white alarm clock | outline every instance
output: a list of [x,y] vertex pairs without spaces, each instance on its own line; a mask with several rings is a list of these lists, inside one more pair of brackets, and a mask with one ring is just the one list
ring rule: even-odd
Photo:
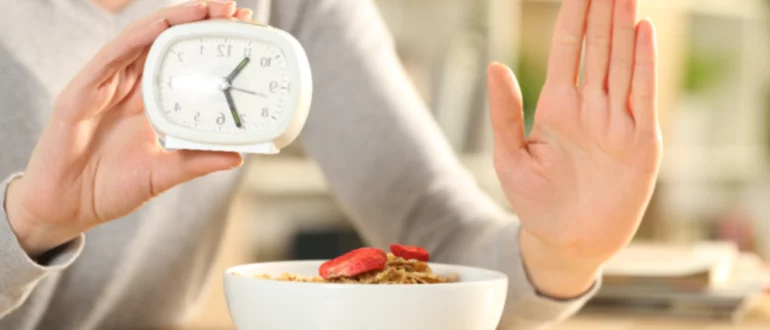
[[311,103],[312,89],[311,71],[306,54],[297,40],[284,31],[255,23],[230,20],[210,20],[171,27],[160,35],[151,47],[143,73],[142,88],[146,114],[162,145],[168,150],[181,149],[223,151],[264,154],[274,154],[295,140],[305,123]]

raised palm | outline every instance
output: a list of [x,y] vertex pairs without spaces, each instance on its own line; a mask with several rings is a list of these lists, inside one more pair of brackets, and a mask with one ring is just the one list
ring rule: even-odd
[[[552,247],[565,257],[581,262],[600,264],[627,244],[636,231],[653,191],[662,151],[656,112],[656,54],[653,25],[648,21],[636,22],[636,0],[565,0],[560,13],[551,50],[547,80],[539,100],[532,132],[525,139],[522,122],[522,102],[521,93],[513,75],[506,67],[497,64],[490,67],[489,84],[495,139],[495,167],[507,198],[521,219],[523,234],[533,237],[545,246]],[[584,35],[586,42],[585,78],[581,83],[577,80]]]

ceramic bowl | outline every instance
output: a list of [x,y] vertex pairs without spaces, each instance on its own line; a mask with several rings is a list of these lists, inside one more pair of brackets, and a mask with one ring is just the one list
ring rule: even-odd
[[499,323],[505,303],[508,281],[506,276],[500,272],[470,267],[429,263],[435,274],[446,275],[459,274],[459,281],[454,283],[410,285],[342,284],[286,282],[254,278],[253,275],[266,274],[272,276],[288,273],[305,276],[317,276],[320,264],[324,261],[286,261],[241,265],[229,268],[224,275],[225,293],[230,314],[237,330],[494,330]]

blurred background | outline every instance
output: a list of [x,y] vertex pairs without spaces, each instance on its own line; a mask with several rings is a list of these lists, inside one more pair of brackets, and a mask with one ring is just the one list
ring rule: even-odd
[[[634,244],[608,266],[605,276],[606,287],[585,311],[596,313],[573,322],[592,330],[591,321],[612,319],[627,325],[621,316],[626,314],[697,319],[717,322],[744,323],[770,313],[759,299],[765,287],[765,266],[770,254],[770,99],[768,0],[640,0],[642,16],[652,17],[658,31],[660,55],[660,108],[665,144],[665,156],[656,194]],[[415,85],[423,96],[457,153],[485,190],[507,208],[491,163],[491,137],[485,93],[485,65],[492,60],[507,63],[515,69],[525,96],[527,122],[529,126],[543,80],[554,22],[561,0],[376,0],[396,39],[399,53]],[[210,299],[195,322],[205,328],[229,327],[218,275],[228,266],[240,263],[271,260],[328,258],[360,246],[361,242],[334,201],[317,166],[296,145],[279,156],[254,158],[238,198],[234,201],[227,236],[221,251]]]

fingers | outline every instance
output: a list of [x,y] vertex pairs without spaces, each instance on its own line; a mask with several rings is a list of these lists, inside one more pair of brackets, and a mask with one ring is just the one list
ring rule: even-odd
[[175,6],[167,7],[157,11],[147,16],[133,22],[123,30],[123,33],[127,33],[135,29],[154,21],[161,19],[166,18],[171,26],[203,19],[208,15],[209,7],[207,2],[201,1],[191,1]]
[[[78,111],[65,114],[68,118],[76,120],[84,118],[93,113],[106,104],[113,104],[120,101],[104,97],[109,95],[108,91],[96,92],[104,83],[113,81],[116,74],[141,58],[142,54],[149,48],[159,35],[171,26],[198,21],[208,18],[226,18],[236,14],[235,1],[220,1],[216,2],[198,1],[193,1],[187,3],[162,9],[142,19],[136,21],[129,26],[114,40],[102,48],[84,67],[61,94],[65,104],[74,103],[79,104]],[[86,108],[85,104],[91,104],[92,108]],[[90,102],[97,98],[99,102]]]
[[588,17],[586,42],[587,46],[586,53],[586,61],[585,86],[592,89],[605,90],[610,56],[610,52],[612,33],[613,11],[614,4],[616,0],[592,0],[590,5]]
[[616,0],[614,12],[614,18],[612,34],[612,45],[608,83],[608,91],[611,111],[615,114],[623,114],[627,113],[633,66],[634,64],[637,11],[637,0]]
[[164,8],[144,18],[138,20],[131,25],[141,25],[164,17],[167,18],[172,26],[196,21],[208,18],[226,18],[231,16],[236,6],[235,1],[222,1],[196,0],[180,4],[180,5]]
[[69,87],[76,88],[80,90],[89,91],[93,89],[88,87],[98,87],[118,71],[136,59],[147,46],[151,45],[154,40],[164,31],[169,27],[169,21],[165,18],[161,18],[153,22],[139,26],[125,32],[114,41],[103,48],[81,71]]
[[139,54],[153,43],[161,33],[171,26],[194,22],[209,18],[228,18],[235,14],[236,6],[234,1],[220,2],[193,1],[176,6],[165,8],[135,22],[128,27],[113,41],[104,47],[88,65],[83,69],[81,83],[89,86],[98,85],[116,72],[132,62]]
[[128,27],[113,41],[101,49],[82,71],[82,84],[90,86],[99,85],[106,79],[127,65],[142,51],[151,45],[158,36],[170,26],[200,20],[206,18],[208,14],[208,5],[204,2],[191,2],[182,5],[166,8],[135,22]]
[[490,113],[495,143],[495,148],[502,148],[512,153],[524,147],[525,143],[523,116],[523,102],[520,88],[514,75],[507,66],[500,64],[491,64],[488,70],[488,84],[490,108]]
[[244,8],[240,8],[238,9],[237,9],[235,14],[234,17],[240,20],[246,21],[250,21],[253,17],[253,11],[250,9]]
[[[137,91],[140,87],[140,84],[119,84],[112,97],[109,104],[104,109],[111,109],[120,104],[125,102],[127,97],[130,97],[136,100],[135,104],[140,106],[134,106],[135,109],[143,109],[142,102],[141,92]],[[149,51],[145,50],[137,56],[137,59],[130,64],[126,69],[122,71],[121,75],[130,80],[137,81],[140,79]]]
[[655,134],[658,130],[658,122],[656,102],[657,96],[657,47],[654,26],[649,20],[644,20],[639,23],[636,34],[636,51],[632,83],[631,102],[631,108],[637,127],[637,131]]
[[159,194],[177,185],[214,172],[228,170],[240,166],[243,162],[242,157],[237,153],[184,150],[178,150],[165,153],[160,156],[153,167],[152,184],[152,190],[154,195]]
[[237,10],[237,6],[235,1],[226,1],[224,2],[219,1],[215,2],[209,2],[209,17],[214,18],[230,18],[234,16]]
[[557,20],[550,53],[547,78],[551,83],[576,85],[579,68],[587,12],[590,0],[564,0],[557,19]]

